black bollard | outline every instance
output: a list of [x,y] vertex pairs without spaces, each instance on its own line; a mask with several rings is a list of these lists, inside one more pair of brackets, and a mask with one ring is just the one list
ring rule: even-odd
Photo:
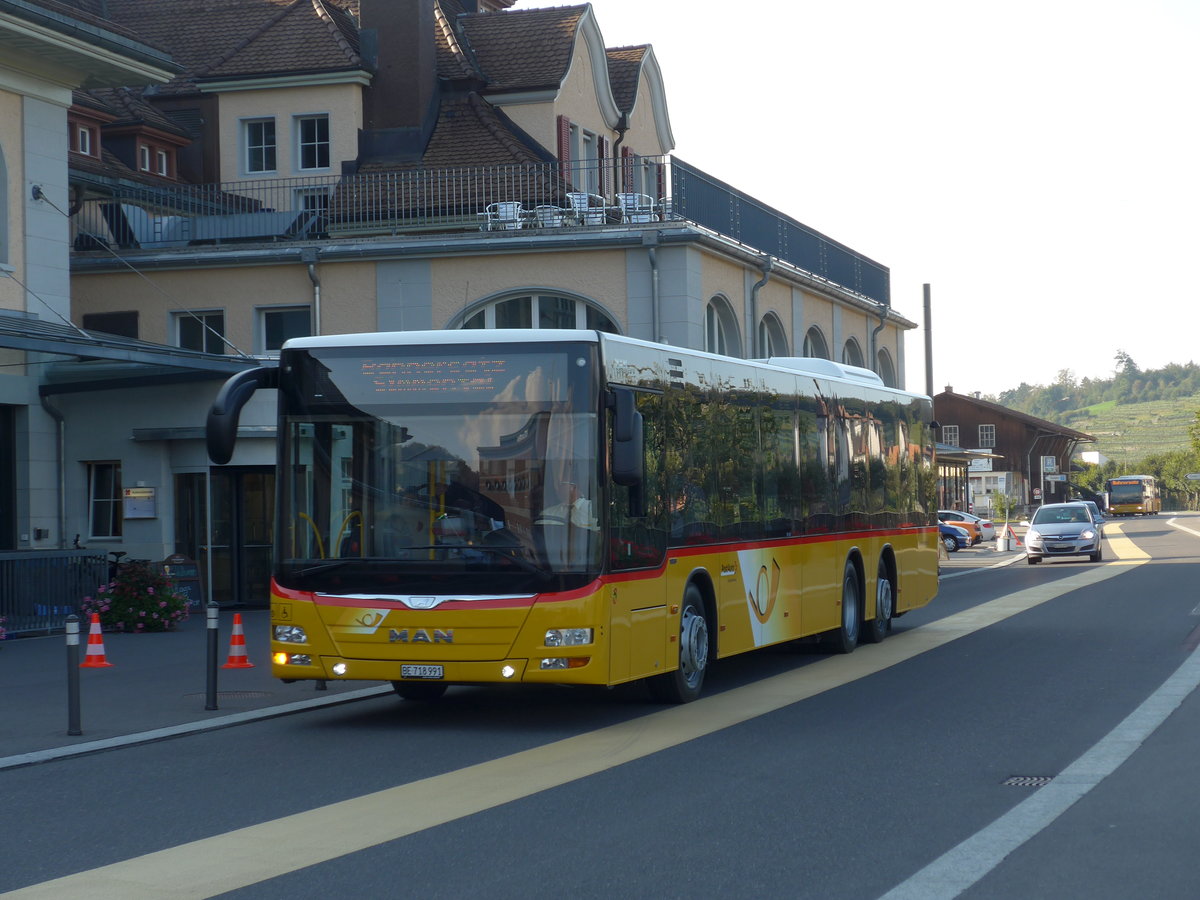
[[65,620],[67,658],[68,700],[68,735],[74,736],[81,735],[79,656],[79,617],[73,614]]
[[218,710],[217,670],[218,656],[218,618],[219,606],[216,602],[210,601],[207,606],[206,612],[207,638],[207,673],[206,710]]

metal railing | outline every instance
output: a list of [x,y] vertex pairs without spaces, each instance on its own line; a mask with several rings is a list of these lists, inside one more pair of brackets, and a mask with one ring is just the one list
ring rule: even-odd
[[211,185],[119,184],[107,196],[86,198],[72,220],[75,251],[111,248],[156,250],[281,241],[346,239],[365,236],[482,231],[505,235],[532,230],[649,226],[672,220],[691,222],[886,305],[889,301],[889,269],[674,157],[636,157],[588,164],[546,163],[502,166],[404,169],[312,178],[255,179]]
[[94,596],[99,587],[108,581],[110,560],[92,550],[62,550],[0,552],[0,616],[9,635],[30,634],[61,629],[67,616],[77,613],[80,602],[87,596]]

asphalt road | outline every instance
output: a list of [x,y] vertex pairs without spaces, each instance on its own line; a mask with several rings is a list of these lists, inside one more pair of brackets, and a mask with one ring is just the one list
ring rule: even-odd
[[719,662],[701,701],[681,707],[654,706],[635,686],[612,690],[457,688],[434,706],[381,697],[179,738],[3,771],[5,838],[0,843],[0,888],[39,897],[499,897],[992,897],[1193,898],[1200,892],[1193,866],[1200,828],[1194,809],[1200,793],[1198,663],[1200,517],[1162,518],[1121,522],[1111,529],[1103,565],[1071,560],[986,568],[944,582],[936,602],[899,620],[889,640],[840,658],[791,647]]

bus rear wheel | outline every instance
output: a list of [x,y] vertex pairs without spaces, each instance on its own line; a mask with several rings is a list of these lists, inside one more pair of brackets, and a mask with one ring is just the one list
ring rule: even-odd
[[392,681],[392,686],[395,693],[404,700],[429,702],[441,698],[449,685],[442,682]]
[[678,668],[674,671],[653,677],[648,683],[652,697],[660,702],[683,703],[697,699],[700,695],[708,664],[709,642],[709,631],[700,590],[693,584],[688,586],[685,592],[680,613]]
[[894,612],[894,587],[891,580],[889,568],[882,558],[878,565],[876,589],[875,616],[866,626],[864,632],[865,639],[872,643],[882,642],[890,631]]

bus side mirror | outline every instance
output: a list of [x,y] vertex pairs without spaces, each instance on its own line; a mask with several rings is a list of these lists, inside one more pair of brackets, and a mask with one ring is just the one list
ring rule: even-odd
[[623,486],[636,487],[641,485],[644,477],[644,458],[643,417],[636,408],[634,391],[622,388],[615,388],[615,416],[613,436],[612,476],[615,483]]
[[259,367],[241,372],[233,376],[222,386],[209,411],[206,424],[206,444],[209,457],[215,464],[222,465],[228,463],[232,456],[241,410],[258,388],[276,388],[278,384],[278,368]]

